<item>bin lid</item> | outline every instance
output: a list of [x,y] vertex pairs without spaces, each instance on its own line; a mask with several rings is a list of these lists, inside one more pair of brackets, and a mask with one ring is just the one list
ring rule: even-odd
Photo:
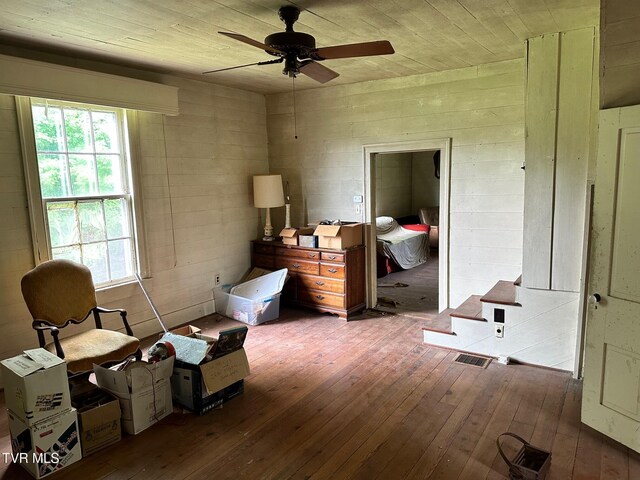
[[288,272],[286,268],[267,274],[234,286],[230,291],[231,294],[237,296],[253,300],[261,299],[281,292]]

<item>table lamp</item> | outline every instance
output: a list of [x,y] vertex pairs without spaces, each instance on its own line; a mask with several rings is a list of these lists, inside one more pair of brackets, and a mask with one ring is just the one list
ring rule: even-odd
[[254,199],[254,206],[257,208],[266,208],[266,216],[263,240],[268,241],[274,240],[273,233],[273,228],[271,224],[270,212],[270,208],[282,206],[285,204],[282,183],[281,175],[257,175],[253,177]]

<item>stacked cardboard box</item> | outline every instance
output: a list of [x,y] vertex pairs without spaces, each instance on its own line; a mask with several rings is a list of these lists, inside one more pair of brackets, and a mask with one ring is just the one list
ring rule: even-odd
[[43,349],[26,350],[23,355],[1,361],[4,383],[6,404],[9,411],[9,424],[12,447],[12,461],[21,465],[33,476],[38,479],[43,478],[81,459],[82,457],[76,409],[72,408],[65,361]]

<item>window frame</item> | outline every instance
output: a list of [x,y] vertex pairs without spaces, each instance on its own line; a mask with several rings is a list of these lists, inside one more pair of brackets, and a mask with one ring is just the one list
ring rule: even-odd
[[[131,240],[134,253],[133,276],[96,284],[96,290],[102,290],[128,284],[136,281],[136,275],[149,277],[143,210],[140,198],[141,186],[139,164],[140,155],[138,115],[136,111],[126,110],[118,107],[102,106],[85,103],[33,98],[39,102],[50,102],[55,105],[70,106],[78,105],[93,108],[106,108],[115,110],[118,120],[122,124],[120,141],[123,159],[123,163],[126,167],[127,182],[129,193],[115,195],[120,198],[128,196],[130,222],[132,230]],[[51,259],[51,247],[49,231],[45,210],[47,202],[62,200],[62,198],[42,198],[34,128],[32,113],[32,97],[16,96],[15,99],[22,153],[33,248],[35,264],[37,265]],[[86,201],[87,196],[65,197],[67,201]],[[88,196],[94,199],[107,199],[111,194]]]

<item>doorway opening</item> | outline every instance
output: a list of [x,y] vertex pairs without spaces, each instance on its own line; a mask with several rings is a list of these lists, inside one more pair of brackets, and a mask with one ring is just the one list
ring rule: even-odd
[[450,149],[450,139],[430,140],[365,146],[365,220],[370,226],[366,234],[367,254],[367,307],[403,313],[434,315],[448,307],[449,299],[449,249],[448,244]]

